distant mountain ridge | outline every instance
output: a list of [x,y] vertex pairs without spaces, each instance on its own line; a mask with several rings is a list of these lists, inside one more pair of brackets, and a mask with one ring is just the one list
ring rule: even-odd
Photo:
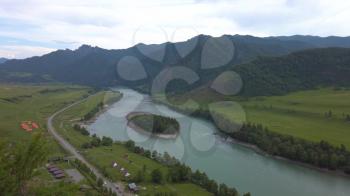
[[[324,37],[305,35],[296,35],[292,36],[279,36],[275,37],[276,38],[282,40],[288,40],[299,41],[310,44],[314,45],[316,47],[343,47],[348,48],[350,45],[350,37],[344,37],[332,36]],[[274,38],[274,37],[270,37],[273,38]]]
[[[289,54],[293,52],[312,48],[333,47],[350,47],[350,37],[330,37],[326,38],[305,36],[275,37],[260,38],[247,35],[227,35],[220,37],[213,37],[204,35],[200,35],[183,42],[146,45],[142,43],[126,49],[119,49],[107,50],[102,48],[83,45],[75,50],[58,50],[39,57],[35,57],[19,60],[11,60],[7,61],[0,66],[0,82],[62,82],[102,87],[118,85],[123,85],[149,92],[153,80],[162,70],[179,65],[184,66],[197,74],[200,79],[191,86],[193,87],[202,85],[211,81],[221,73],[226,70],[230,70],[235,65],[247,63],[262,56],[280,56]],[[233,58],[220,67],[209,69],[203,69],[202,63],[203,51],[205,51],[205,55],[209,57],[208,61],[221,60],[219,59],[210,59],[211,57],[217,55],[218,51],[215,45],[208,47],[208,42],[221,40],[224,38],[233,42],[234,48]],[[129,69],[133,67],[144,70],[145,75],[138,80],[130,80],[117,69],[118,63],[122,62],[125,59],[125,65],[122,69]],[[121,70],[123,73],[129,73],[132,77],[136,70]],[[171,87],[173,90],[183,88],[182,84],[176,84]]]
[[10,59],[4,58],[0,58],[0,64],[5,62]]

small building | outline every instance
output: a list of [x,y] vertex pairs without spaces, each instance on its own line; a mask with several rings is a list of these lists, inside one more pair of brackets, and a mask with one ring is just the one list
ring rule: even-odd
[[61,170],[58,170],[51,173],[55,174],[53,175],[61,174],[65,173]]
[[54,167],[47,170],[52,173],[61,169]]
[[131,174],[127,172],[125,175],[125,177],[129,177],[130,175]]
[[61,179],[65,177],[65,175],[63,174],[64,173],[55,175],[53,176],[57,179]]
[[118,165],[115,161],[112,166],[114,168],[118,166]]

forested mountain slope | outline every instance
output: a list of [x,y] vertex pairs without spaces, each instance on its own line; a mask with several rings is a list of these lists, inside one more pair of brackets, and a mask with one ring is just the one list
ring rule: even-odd
[[350,86],[350,49],[340,48],[326,48],[322,49],[313,49],[297,52],[281,57],[261,57],[247,64],[242,64],[232,69],[239,73],[243,80],[243,88],[241,94],[249,96],[262,95],[281,95],[292,91],[310,89],[322,86]]

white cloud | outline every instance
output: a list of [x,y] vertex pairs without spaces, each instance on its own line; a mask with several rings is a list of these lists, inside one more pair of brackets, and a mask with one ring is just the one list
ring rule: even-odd
[[[219,36],[223,34],[250,34],[258,36],[306,34],[326,36],[335,35],[347,36],[350,32],[350,28],[348,24],[350,1],[344,0],[311,0],[307,1],[301,0],[218,0],[214,1],[204,0],[171,0],[167,1],[159,0],[138,1],[134,0],[86,0],[82,1],[60,0],[0,0],[0,23],[5,20],[13,24],[16,28],[0,28],[0,36],[46,43],[68,43],[68,47],[75,48],[80,44],[89,44],[107,48],[124,48],[129,47],[138,42],[153,43],[160,43],[166,41],[178,41],[187,39],[197,33]],[[22,49],[22,56],[29,56],[33,53],[24,54],[29,51]],[[181,31],[181,35],[171,36],[176,31]],[[133,38],[136,33],[136,39]]]
[[1,45],[0,48],[0,55],[1,57],[10,58],[15,58],[20,59],[32,56],[37,56],[49,53],[55,50],[56,49],[50,48],[40,47],[36,46],[16,45]]

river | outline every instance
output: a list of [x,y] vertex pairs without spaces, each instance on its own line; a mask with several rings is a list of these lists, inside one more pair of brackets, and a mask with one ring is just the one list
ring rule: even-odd
[[[241,193],[250,192],[255,196],[350,196],[350,178],[338,176],[312,169],[306,168],[288,161],[280,160],[261,155],[248,148],[236,143],[226,141],[221,137],[216,134],[218,131],[212,123],[196,118],[184,115],[174,111],[165,106],[153,103],[149,97],[130,89],[118,88],[117,90],[123,93],[123,98],[118,102],[112,105],[110,109],[98,117],[94,123],[90,125],[89,131],[100,136],[108,136],[119,141],[125,141],[131,139],[135,141],[137,145],[151,150],[155,150],[159,152],[166,152],[184,162],[193,169],[198,169],[207,173],[210,178],[214,179],[220,183],[224,183],[235,188]],[[138,111],[151,112],[176,118],[180,124],[180,135],[174,140],[169,140],[151,137],[144,135],[133,130],[126,125],[127,121],[125,117],[128,113],[134,111]]]

